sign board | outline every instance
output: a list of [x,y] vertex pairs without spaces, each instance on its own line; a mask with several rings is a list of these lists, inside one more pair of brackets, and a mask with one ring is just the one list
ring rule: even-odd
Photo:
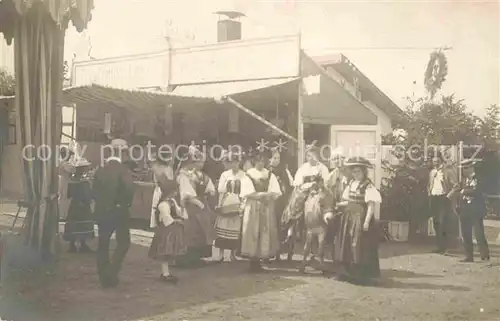
[[168,65],[169,53],[166,51],[160,53],[141,55],[118,57],[120,58],[108,58],[75,63],[73,67],[73,73],[72,86],[81,86],[95,84],[112,87],[127,89],[148,88],[160,86],[165,88],[168,84]]
[[171,54],[168,50],[158,53],[100,59],[81,62],[76,62],[73,67],[73,73],[72,86],[81,86],[95,84],[117,88],[130,89],[161,87],[166,87],[170,85],[179,85],[275,78],[296,77],[300,75],[300,39],[298,35],[233,41],[185,48],[173,48]]
[[173,54],[171,80],[171,85],[194,84],[213,82],[249,80],[299,76],[300,46],[299,35],[278,37],[227,42],[182,49],[176,49]]

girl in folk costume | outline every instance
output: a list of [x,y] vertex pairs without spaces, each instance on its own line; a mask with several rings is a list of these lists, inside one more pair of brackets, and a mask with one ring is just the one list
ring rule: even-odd
[[280,246],[278,232],[277,222],[274,211],[274,205],[275,201],[281,194],[281,190],[276,176],[270,171],[265,168],[267,157],[262,152],[256,156],[254,168],[249,169],[241,181],[241,191],[240,196],[244,199],[242,229],[241,244],[241,256],[250,258],[250,271],[255,272],[262,270],[261,263],[261,259],[268,259],[277,255]]
[[169,264],[178,257],[186,254],[187,249],[184,238],[184,221],[188,218],[183,208],[180,207],[175,199],[177,192],[177,183],[173,180],[166,180],[161,185],[161,195],[156,205],[154,220],[152,226],[155,230],[154,236],[149,251],[149,257],[162,262],[162,272],[159,280],[170,283],[175,283],[179,280],[169,272]]
[[351,171],[353,179],[346,188],[343,194],[344,201],[337,205],[345,207],[343,212],[340,217],[339,228],[335,242],[335,261],[342,264],[343,270],[338,279],[357,282],[366,282],[379,277],[380,273],[378,250],[378,232],[376,228],[376,219],[374,213],[376,203],[381,203],[381,196],[379,192],[375,187],[368,177],[368,170],[371,166],[369,161],[360,157],[356,157],[348,160],[345,164]]
[[230,261],[236,261],[235,251],[238,250],[240,243],[241,219],[240,214],[241,204],[241,200],[239,196],[241,191],[241,181],[245,174],[240,168],[241,160],[241,156],[236,154],[227,153],[225,156],[229,169],[223,172],[219,180],[218,185],[219,200],[218,209],[218,214],[215,225],[217,237],[214,244],[219,250],[219,261],[224,262],[224,250],[231,250]]
[[[94,223],[92,216],[91,204],[92,200],[91,185],[89,180],[84,177],[89,169],[90,163],[84,159],[79,159],[73,163],[75,170],[73,177],[68,185],[68,191],[67,196],[70,201],[64,233],[64,239],[70,242],[69,252],[92,252],[86,243],[87,239],[94,238]],[[80,246],[78,250],[75,242],[79,242]]]
[[[279,234],[280,242],[284,241],[286,234],[285,229],[281,227],[281,217],[288,203],[290,195],[292,191],[292,185],[293,179],[287,165],[283,159],[281,154],[279,150],[275,149],[272,154],[269,164],[269,169],[276,177],[278,181],[282,195],[276,200],[275,205],[275,212],[276,218],[278,225],[278,230]],[[278,261],[280,260],[280,255],[279,252],[275,259]]]
[[281,223],[288,229],[285,241],[287,243],[291,240],[295,231],[296,223],[303,217],[304,211],[304,207],[306,200],[312,191],[316,190],[321,186],[325,184],[328,178],[329,174],[328,168],[319,161],[320,157],[319,149],[313,146],[308,148],[306,155],[307,162],[298,169],[293,182],[294,190],[291,195],[290,200],[282,216]]
[[205,263],[201,258],[208,258],[212,256],[212,245],[215,239],[215,215],[209,205],[209,197],[215,196],[215,188],[211,180],[202,170],[205,156],[194,148],[190,148],[187,159],[181,167],[177,178],[179,186],[179,191],[181,204],[187,211],[188,218],[185,224],[186,242],[188,250],[185,256],[175,262],[181,266],[190,267],[200,266]]
[[[153,229],[156,225],[156,213],[157,205],[159,201],[162,194],[161,188],[161,184],[162,184],[168,181],[174,180],[174,172],[171,160],[167,158],[161,153],[157,155],[156,159],[151,162],[151,169],[153,173],[153,179],[155,186],[152,199],[152,204],[150,226]],[[165,191],[169,193],[173,191],[171,191]],[[174,189],[177,189],[176,185]]]

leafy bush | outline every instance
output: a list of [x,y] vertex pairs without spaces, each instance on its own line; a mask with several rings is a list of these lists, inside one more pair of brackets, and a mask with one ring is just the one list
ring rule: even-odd
[[383,180],[381,187],[381,194],[384,200],[381,206],[381,215],[383,220],[402,221],[418,221],[426,218],[427,196],[427,189],[428,172],[426,167],[411,163],[402,163],[401,165],[395,166],[385,163],[385,170],[391,172],[390,177]]
[[0,96],[10,96],[15,95],[15,81],[14,77],[5,70],[0,68]]

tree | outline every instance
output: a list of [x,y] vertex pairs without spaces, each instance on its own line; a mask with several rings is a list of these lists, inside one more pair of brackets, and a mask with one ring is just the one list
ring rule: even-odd
[[7,70],[3,69],[0,68],[0,96],[10,96],[15,95],[15,81],[14,77],[10,74],[9,74]]
[[[384,201],[381,208],[381,214],[384,219],[410,221],[410,237],[414,237],[420,223],[428,219],[427,199],[428,168],[426,155],[431,156],[433,151],[431,146],[456,145],[461,141],[467,144],[477,144],[481,139],[480,127],[482,120],[470,113],[462,100],[458,99],[453,95],[441,97],[438,101],[421,98],[417,99],[409,98],[406,110],[409,120],[394,131],[400,130],[406,134],[396,137],[385,137],[384,143],[388,142],[404,147],[394,151],[400,161],[398,166],[383,166],[392,173],[390,178],[384,181],[381,191]],[[425,150],[426,146],[429,150]]]
[[487,144],[491,144],[495,142],[498,137],[499,132],[500,128],[500,106],[493,104],[488,107],[485,116],[482,121],[480,128],[480,132],[481,136]]
[[[423,146],[425,142],[430,145],[455,145],[462,141],[467,144],[473,144],[478,143],[481,139],[481,131],[480,126],[483,122],[480,118],[467,111],[467,107],[462,100],[457,100],[454,95],[442,97],[440,102],[434,102],[426,100],[422,98],[416,99],[408,98],[408,104],[406,111],[408,117],[408,121],[397,129],[405,130],[406,134],[403,140],[397,143],[410,147],[416,145]],[[384,142],[390,142],[392,138],[386,137]]]

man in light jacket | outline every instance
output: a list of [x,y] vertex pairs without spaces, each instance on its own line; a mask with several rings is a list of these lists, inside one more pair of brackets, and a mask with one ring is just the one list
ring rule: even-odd
[[454,208],[455,201],[454,201],[456,189],[458,186],[458,181],[456,173],[450,167],[445,164],[443,157],[438,153],[432,160],[432,168],[429,174],[428,190],[430,211],[433,218],[433,222],[436,236],[437,249],[433,252],[442,254],[446,252],[450,235],[454,235],[451,231]]

